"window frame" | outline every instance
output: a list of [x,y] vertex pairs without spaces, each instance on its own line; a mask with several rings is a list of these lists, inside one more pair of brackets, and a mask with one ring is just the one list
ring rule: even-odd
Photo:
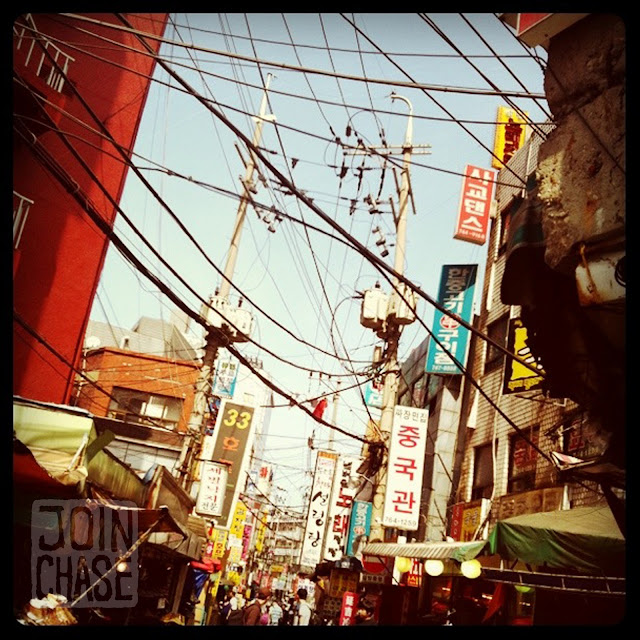
[[[495,482],[494,481],[493,447],[493,443],[489,442],[474,447],[473,452],[474,458],[471,497],[471,501],[483,498],[491,498]],[[484,469],[481,478],[479,471],[480,465],[488,461],[490,464],[490,470],[488,474]],[[489,484],[480,481],[488,477],[492,478]],[[495,445],[497,447],[497,439]]]
[[[506,348],[508,337],[509,320],[510,318],[509,313],[505,313],[497,319],[487,325],[487,336],[496,343],[500,343],[500,335],[502,338],[502,346]],[[504,366],[505,360],[505,353],[487,341],[485,343],[485,353],[484,374],[492,372]]]
[[[540,425],[536,424],[521,430],[526,434],[523,436],[518,433],[512,434],[509,438],[509,457],[507,491],[509,494],[522,492],[532,490],[536,488],[536,481],[537,469],[539,457],[536,448],[528,443],[532,441],[537,446],[539,446],[540,431]],[[516,445],[524,442],[524,454],[526,458],[525,463],[531,467],[521,471],[516,475],[514,470],[516,454]]]

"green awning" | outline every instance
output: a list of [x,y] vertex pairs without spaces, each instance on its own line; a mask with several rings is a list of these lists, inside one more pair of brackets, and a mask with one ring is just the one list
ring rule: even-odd
[[543,566],[591,574],[621,576],[625,574],[625,556],[626,542],[609,507],[605,506],[579,507],[567,510],[521,515],[497,522],[488,539],[489,552],[508,560],[516,560],[538,567]]
[[485,547],[486,541],[457,542],[439,542],[441,541],[414,543],[389,543],[375,542],[367,544],[362,552],[366,555],[389,557],[404,557],[420,559],[438,559],[442,560],[451,559],[461,562],[475,558]]

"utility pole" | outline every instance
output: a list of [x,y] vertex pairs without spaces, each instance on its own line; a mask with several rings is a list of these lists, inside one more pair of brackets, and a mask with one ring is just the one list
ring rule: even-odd
[[[208,331],[206,338],[202,363],[195,386],[193,407],[180,458],[179,479],[182,486],[190,493],[204,435],[204,416],[207,410],[207,402],[212,387],[214,367],[219,349],[229,342],[239,342],[247,340],[253,321],[249,312],[241,308],[241,300],[238,307],[233,307],[228,299],[237,258],[239,244],[248,204],[251,200],[250,193],[256,191],[252,181],[256,164],[252,146],[249,150],[249,160],[246,164],[245,177],[241,179],[244,189],[239,205],[221,284],[209,301],[210,306],[219,311],[217,313],[204,306],[204,312],[209,322],[218,331]],[[253,146],[257,147],[261,140],[263,122],[275,122],[275,116],[267,113],[267,96],[272,74],[268,74],[259,114],[253,118],[256,122],[252,142]]]
[[[369,541],[384,541],[384,530],[382,521],[387,480],[388,452],[399,383],[398,347],[403,325],[409,324],[415,320],[415,297],[412,290],[396,277],[394,283],[395,287],[388,297],[378,288],[365,292],[361,320],[364,326],[374,329],[379,337],[385,340],[383,379],[383,390],[379,430],[381,442],[384,448],[381,465],[375,476],[372,503],[371,529]],[[401,276],[404,272],[407,217],[408,204],[410,199],[415,213],[415,208],[410,182],[410,166],[412,153],[425,152],[430,145],[412,146],[412,123],[413,109],[410,101],[405,97],[392,93],[390,98],[404,101],[409,106],[409,113],[404,144],[402,148],[403,164],[400,184],[396,183],[398,191],[398,211],[393,213],[396,227],[396,238],[394,262],[394,270]],[[367,295],[374,300],[375,309],[372,313]],[[393,148],[385,148],[381,153],[394,154]],[[384,300],[384,304],[380,305],[380,300]]]
[[[337,418],[338,408],[339,394],[340,380],[337,383],[337,389],[333,397],[333,410],[332,423],[335,427],[337,424]],[[330,428],[328,439],[328,450],[333,451],[334,447],[334,430]]]

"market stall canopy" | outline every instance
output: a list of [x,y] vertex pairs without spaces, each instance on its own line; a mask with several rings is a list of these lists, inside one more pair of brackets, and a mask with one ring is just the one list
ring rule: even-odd
[[601,574],[611,576],[621,576],[625,574],[625,540],[609,507],[605,506],[578,507],[573,509],[521,515],[497,522],[488,539],[488,551],[509,560],[517,560],[531,565],[570,570],[591,574]]
[[362,552],[366,555],[389,557],[402,557],[426,559],[452,559],[461,562],[475,558],[485,548],[486,540],[467,542],[443,542],[401,543],[386,543],[376,542],[367,544]]
[[90,414],[83,410],[67,406],[48,403],[41,403],[15,396],[13,402],[13,426],[14,436],[28,448],[37,462],[49,475],[62,484],[82,490],[88,477],[85,459],[86,448],[93,435],[93,421]]

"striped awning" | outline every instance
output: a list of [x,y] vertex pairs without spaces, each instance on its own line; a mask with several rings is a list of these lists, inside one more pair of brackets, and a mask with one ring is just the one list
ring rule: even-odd
[[362,553],[366,555],[389,557],[401,557],[425,559],[453,559],[461,562],[475,558],[484,548],[488,542],[483,541],[465,542],[433,542],[411,543],[386,543],[374,542],[366,545]]

